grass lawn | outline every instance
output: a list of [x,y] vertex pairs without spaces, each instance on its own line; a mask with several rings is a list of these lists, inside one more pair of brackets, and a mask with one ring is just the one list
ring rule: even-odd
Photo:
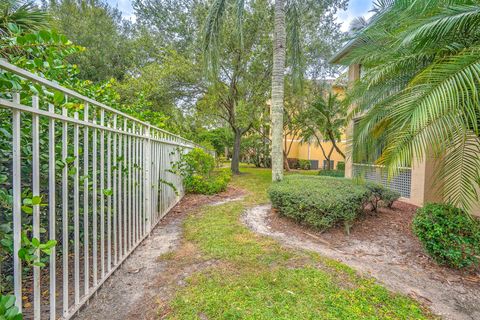
[[[432,319],[419,304],[407,297],[391,293],[370,279],[360,277],[350,268],[342,264],[310,252],[297,251],[283,248],[273,240],[256,235],[241,224],[240,216],[245,208],[268,201],[266,192],[271,180],[270,170],[258,169],[243,166],[242,170],[243,174],[234,178],[232,184],[250,192],[243,201],[232,202],[219,206],[204,206],[198,214],[190,216],[184,223],[186,244],[194,247],[202,259],[215,261],[214,266],[193,274],[188,278],[186,287],[179,289],[169,307],[168,319],[425,319]],[[178,259],[175,254],[169,256],[165,259]]]

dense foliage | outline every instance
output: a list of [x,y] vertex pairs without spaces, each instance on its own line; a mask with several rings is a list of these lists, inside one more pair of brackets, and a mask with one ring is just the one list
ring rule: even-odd
[[[346,123],[346,106],[340,99],[338,95],[334,93],[330,87],[326,85],[321,85],[320,88],[316,88],[313,93],[312,101],[309,102],[306,107],[299,115],[301,127],[301,135],[302,141],[308,143],[313,140],[315,144],[321,151],[323,156],[327,163],[327,170],[332,170],[331,165],[331,159],[334,149],[341,157],[346,158],[337,143],[341,140],[341,136]],[[330,143],[330,148],[328,151],[321,143],[327,141]]]
[[369,198],[369,192],[363,185],[359,185],[350,180],[326,177],[304,176],[299,176],[295,175],[286,177],[282,182],[273,183],[269,190],[269,194],[273,207],[279,210],[281,214],[317,228],[324,230],[329,228],[339,223],[343,223],[347,232],[348,232],[355,219],[362,211],[365,204]]
[[480,221],[460,209],[448,204],[440,204],[430,203],[417,210],[413,223],[413,230],[422,243],[428,254],[437,262],[454,268],[478,268],[480,264]]
[[379,184],[375,183],[366,183],[366,186],[370,193],[370,201],[372,208],[372,210],[376,212],[379,207],[382,206],[386,207],[391,208],[394,202],[400,198],[400,193],[390,189],[386,188]]
[[345,175],[345,174],[344,170],[340,170],[336,169],[338,170],[320,170],[318,173],[319,176],[323,176],[338,177],[344,177]]
[[135,41],[130,35],[127,21],[123,20],[119,10],[110,6],[105,2],[98,0],[80,1],[62,0],[48,1],[47,11],[50,16],[50,27],[63,34],[74,43],[88,49],[68,58],[70,62],[79,66],[79,75],[82,79],[94,81],[106,81],[111,78],[120,79],[131,69],[137,60],[136,56],[141,54],[136,50]]
[[180,160],[174,164],[174,171],[182,176],[186,193],[211,194],[215,194],[225,190],[230,179],[230,173],[226,170],[215,170],[215,161],[214,157],[204,150],[199,148],[195,148],[189,152],[182,155]]
[[319,173],[320,176],[325,176],[340,177],[344,177],[345,175],[345,162],[339,162],[338,161],[336,170],[320,170]]
[[305,170],[310,170],[311,168],[311,164],[310,160],[303,159],[299,159],[298,162],[298,169]]
[[11,295],[0,295],[0,319],[5,320],[22,320],[23,318],[22,314],[20,313],[18,309],[15,305],[15,296]]
[[362,76],[350,93],[350,97],[356,108],[353,115],[364,114],[355,131],[354,148],[360,158],[388,166],[391,175],[396,174],[398,168],[410,166],[414,160],[426,157],[441,158],[435,171],[436,178],[444,181],[441,193],[453,203],[465,209],[470,209],[472,204],[479,200],[480,174],[480,114],[479,94],[480,84],[480,13],[478,0],[437,0],[427,1],[407,0],[377,1],[376,13],[369,24],[356,33],[352,50],[342,62],[362,65]]
[[395,192],[378,185],[358,183],[353,180],[340,178],[296,175],[286,177],[283,182],[273,183],[269,190],[269,194],[273,207],[279,210],[281,214],[311,226],[324,230],[340,223],[344,224],[346,232],[349,233],[350,228],[357,217],[368,210],[375,210],[380,206],[390,206],[400,195]]

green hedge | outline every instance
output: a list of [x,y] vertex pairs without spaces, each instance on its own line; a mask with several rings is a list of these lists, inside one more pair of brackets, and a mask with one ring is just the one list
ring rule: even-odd
[[273,183],[268,191],[273,207],[278,209],[281,214],[317,228],[324,230],[340,223],[344,224],[347,232],[355,219],[363,210],[370,197],[370,191],[363,185],[356,184],[353,180],[329,177],[324,177],[297,175],[287,176],[282,182]]
[[324,230],[340,223],[344,224],[347,233],[356,218],[368,209],[375,211],[381,206],[390,207],[394,201],[399,198],[399,194],[380,185],[370,183],[364,184],[358,183],[354,180],[341,178],[322,176],[290,175],[280,182],[273,183],[268,191],[273,207],[278,209],[281,214],[311,226]]
[[345,172],[340,170],[320,170],[318,174],[320,176],[338,177],[343,177],[345,176]]
[[455,268],[478,268],[480,263],[480,223],[478,219],[471,217],[461,209],[445,204],[440,204],[430,203],[417,210],[413,223],[413,230],[423,245],[428,254],[436,261],[440,264],[446,265]]

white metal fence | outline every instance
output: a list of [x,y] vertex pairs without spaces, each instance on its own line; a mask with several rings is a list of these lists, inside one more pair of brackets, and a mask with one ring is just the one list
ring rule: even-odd
[[396,191],[399,192],[402,197],[406,198],[410,198],[411,192],[411,168],[400,168],[398,175],[388,180],[388,175],[386,171],[384,166],[375,165],[367,164],[363,164],[353,163],[353,177],[363,177],[365,180],[377,183]]
[[[22,78],[27,83],[63,95],[66,101],[74,101],[75,109],[66,104],[56,105],[43,96],[29,95],[27,91],[0,92],[0,112],[2,121],[10,123],[2,138],[6,160],[3,174],[8,176],[3,186],[11,196],[11,205],[2,206],[2,217],[11,221],[0,221],[11,225],[13,248],[10,259],[4,259],[2,273],[9,274],[8,279],[12,279],[17,306],[23,311],[25,318],[42,319],[71,318],[149,233],[156,224],[180,198],[183,193],[181,178],[169,171],[171,163],[179,159],[180,153],[195,146],[192,142],[148,124],[61,86],[0,60],[0,70]],[[33,240],[34,259],[29,263],[17,253]],[[49,240],[56,240],[57,244],[49,255],[40,249]]]

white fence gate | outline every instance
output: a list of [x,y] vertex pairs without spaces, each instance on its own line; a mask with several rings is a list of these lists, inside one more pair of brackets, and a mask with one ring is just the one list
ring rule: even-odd
[[[9,177],[0,186],[11,195],[11,206],[0,207],[2,217],[11,221],[0,221],[11,226],[13,250],[3,262],[3,271],[12,280],[17,305],[23,312],[25,318],[42,319],[71,318],[140,243],[183,194],[181,178],[169,171],[172,162],[178,160],[180,153],[196,146],[191,141],[152,126],[135,118],[0,60],[0,71],[16,75],[33,86],[40,86],[56,95],[62,94],[67,102],[75,101],[77,108],[73,109],[67,104],[56,105],[44,97],[31,95],[27,92],[0,92],[0,114],[3,122],[8,121],[10,126],[3,133],[2,142],[7,147],[2,175]],[[40,248],[50,240],[56,240],[57,244],[49,255]],[[18,252],[22,249],[31,249],[32,262]]]

